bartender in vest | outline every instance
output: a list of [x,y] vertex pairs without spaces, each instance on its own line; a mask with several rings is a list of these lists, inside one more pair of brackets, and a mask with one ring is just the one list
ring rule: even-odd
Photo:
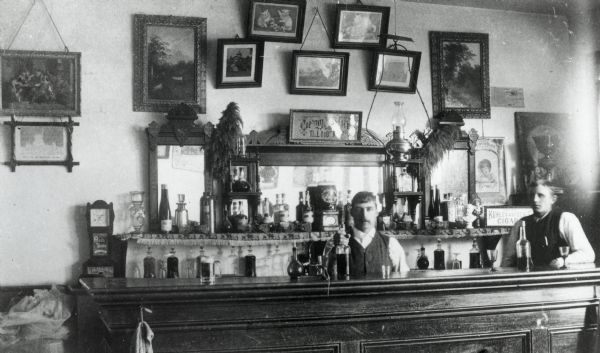
[[401,272],[409,271],[404,250],[397,240],[380,233],[376,229],[378,211],[376,201],[376,196],[370,192],[363,191],[357,193],[353,198],[351,204],[351,214],[353,218],[353,224],[350,238],[336,234],[334,242],[350,246],[350,277],[359,277],[367,275],[383,275],[382,266],[388,266],[390,272],[394,270]]
[[516,266],[516,243],[519,237],[519,229],[524,219],[526,225],[525,232],[531,246],[531,255],[534,266],[548,266],[559,269],[564,263],[558,248],[562,246],[570,246],[570,252],[566,260],[567,265],[578,263],[592,263],[595,259],[595,254],[587,238],[577,217],[572,213],[560,210],[556,205],[558,189],[545,180],[538,180],[530,188],[531,205],[534,213],[522,219],[513,227],[509,238],[504,244],[502,266]]

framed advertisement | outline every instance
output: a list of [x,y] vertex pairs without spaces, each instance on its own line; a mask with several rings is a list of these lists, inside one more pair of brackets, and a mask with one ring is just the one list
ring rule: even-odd
[[447,111],[455,111],[465,118],[490,119],[489,59],[489,34],[481,33],[439,32],[429,32],[430,41],[433,111],[434,116]]
[[293,52],[292,75],[290,93],[295,94],[318,95],[334,95],[345,96],[347,87],[349,53],[339,52],[307,51],[294,50]]
[[264,42],[255,40],[241,39],[219,39],[217,42],[217,75],[216,88],[231,88],[254,87],[260,87],[262,83]]
[[528,206],[485,206],[484,209],[485,223],[486,227],[511,227],[518,221],[522,218],[533,214],[533,209]]
[[80,116],[80,53],[68,52],[26,51],[5,50],[0,51],[1,113],[6,115],[49,116]]
[[352,48],[361,49],[385,47],[386,38],[380,34],[388,34],[388,28],[390,7],[357,5],[338,4],[336,7],[336,25],[334,33],[332,46],[335,48]]
[[484,137],[477,140],[475,151],[475,191],[484,205],[505,205],[507,200],[505,161],[504,146],[504,138],[500,137]]
[[206,113],[206,65],[207,42],[206,38],[207,24],[207,18],[172,16],[148,15],[135,14],[134,19],[134,48],[133,111],[166,112],[180,103],[184,103],[190,106],[198,113]]
[[302,39],[306,4],[306,0],[250,0],[248,19],[248,37],[250,38],[268,41],[301,43]]
[[373,61],[371,73],[369,81],[369,90],[385,91],[392,92],[415,93],[419,70],[421,54],[420,52],[379,49],[373,52]]
[[360,143],[362,116],[362,112],[356,111],[339,111],[317,110],[290,110],[290,143],[309,144],[347,144]]

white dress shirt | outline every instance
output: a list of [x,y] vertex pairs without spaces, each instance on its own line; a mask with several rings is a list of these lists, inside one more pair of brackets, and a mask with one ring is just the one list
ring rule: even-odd
[[[390,259],[394,268],[399,272],[408,272],[410,269],[406,261],[406,255],[403,248],[400,244],[397,239],[388,236],[389,240],[388,249]],[[353,227],[353,236],[358,243],[365,249],[366,249],[373,239],[375,235],[376,231],[373,227],[369,232],[365,233]]]

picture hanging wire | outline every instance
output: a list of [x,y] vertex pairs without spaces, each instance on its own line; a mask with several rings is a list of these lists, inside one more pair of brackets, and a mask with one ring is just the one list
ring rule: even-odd
[[40,2],[48,16],[56,32],[64,47],[65,52],[70,52],[66,44],[63,39],[61,34],[57,27],[55,22],[48,9],[44,1],[42,0],[33,0],[30,5],[27,11],[18,27],[15,32],[12,36],[8,46],[5,50],[10,50],[13,44],[13,43],[25,22],[29,16],[32,10],[36,3]]
[[[319,10],[317,6],[315,6],[316,7],[313,7],[314,12],[315,12],[312,19],[306,34],[299,49],[301,51],[303,47],[312,27],[314,21],[317,16],[317,14],[323,27],[327,35],[327,37],[330,43],[332,42],[332,37],[329,32],[320,14]],[[333,52],[335,52],[335,48],[333,48]]]

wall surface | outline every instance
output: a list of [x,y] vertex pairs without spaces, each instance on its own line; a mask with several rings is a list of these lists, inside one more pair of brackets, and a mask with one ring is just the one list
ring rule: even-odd
[[[132,40],[133,14],[151,14],[204,17],[208,18],[208,47],[207,114],[199,116],[201,120],[216,123],[228,102],[238,102],[245,123],[243,131],[260,130],[287,123],[289,109],[332,109],[361,110],[366,118],[374,93],[367,90],[370,56],[367,51],[350,50],[350,71],[347,96],[339,97],[292,95],[288,93],[291,51],[299,48],[300,44],[266,42],[265,49],[263,83],[261,88],[215,89],[216,39],[244,36],[248,2],[238,0],[86,0],[44,0],[70,51],[82,52],[82,113],[73,136],[73,155],[79,165],[69,174],[64,167],[18,167],[14,174],[5,166],[0,170],[0,286],[52,283],[70,283],[76,279],[89,251],[84,218],[85,203],[100,199],[115,203],[115,233],[129,232],[127,208],[129,190],[146,189],[146,143],[144,129],[150,122],[163,120],[160,113],[132,112]],[[570,69],[578,64],[569,54],[569,34],[564,17],[415,3],[398,1],[396,17],[391,11],[390,32],[412,37],[415,41],[407,45],[408,49],[423,52],[418,85],[427,109],[431,113],[431,86],[428,31],[489,32],[490,86],[524,88],[526,111],[551,112],[570,112],[576,98],[567,95]],[[28,2],[17,0],[0,0],[0,45],[5,49],[46,50],[63,50],[62,46],[40,1],[35,5],[9,49],[9,44],[28,8]],[[377,95],[367,127],[382,136],[390,130],[391,109],[395,100],[404,100],[408,118],[408,130],[423,129],[428,121],[417,95],[382,93]],[[469,120],[464,129],[474,128],[488,136],[505,136],[508,191],[516,159],[513,109],[492,107],[490,120]],[[308,0],[305,34],[317,5],[330,31],[333,26],[335,1]],[[330,50],[326,33],[316,19],[303,48],[307,50]],[[0,159],[7,162],[10,152],[8,126],[0,129]],[[394,7],[392,0],[378,0],[369,3]]]

